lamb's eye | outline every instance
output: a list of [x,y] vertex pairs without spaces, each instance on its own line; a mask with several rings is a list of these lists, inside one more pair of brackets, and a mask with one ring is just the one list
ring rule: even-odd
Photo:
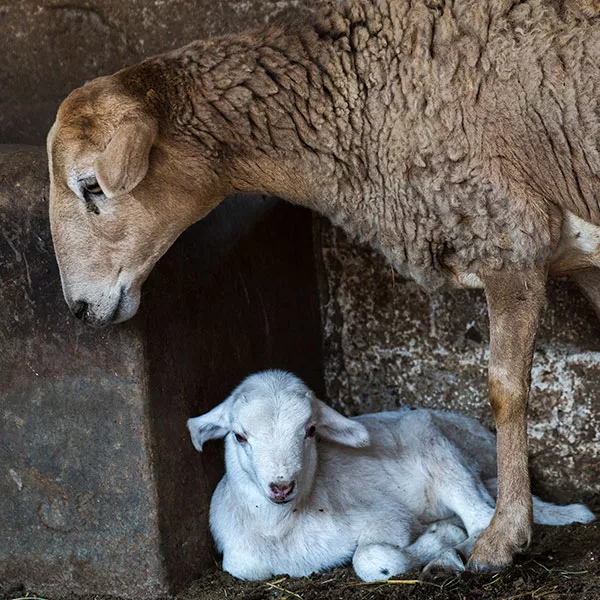
[[237,432],[234,434],[236,439],[240,444],[244,444],[248,442],[247,438]]
[[316,433],[316,429],[315,425],[311,425],[311,426],[307,428],[305,436],[305,438],[310,438],[314,437],[315,433]]

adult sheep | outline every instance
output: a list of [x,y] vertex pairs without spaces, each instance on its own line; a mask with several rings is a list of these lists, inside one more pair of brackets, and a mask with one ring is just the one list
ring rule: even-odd
[[271,194],[317,210],[355,236],[379,249],[399,272],[434,290],[444,287],[483,287],[488,301],[491,339],[489,394],[498,432],[499,491],[495,517],[476,543],[468,566],[473,569],[499,569],[511,563],[514,554],[530,543],[532,508],[527,462],[526,412],[533,347],[548,275],[572,273],[600,313],[599,236],[600,147],[600,23],[577,13],[581,5],[540,0],[352,0],[332,3],[322,16],[302,25],[270,26],[245,34],[194,43],[89,83],[71,94],[61,106],[48,139],[51,180],[50,205],[51,226],[66,300],[76,316],[95,326],[124,320],[137,312],[141,286],[153,266],[181,232],[212,210],[227,194],[244,191]]

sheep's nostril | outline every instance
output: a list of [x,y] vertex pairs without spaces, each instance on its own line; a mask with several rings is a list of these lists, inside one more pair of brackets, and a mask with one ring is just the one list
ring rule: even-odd
[[273,496],[278,499],[284,499],[290,495],[293,491],[295,487],[295,480],[290,482],[280,483],[270,483],[269,486]]
[[74,303],[71,308],[72,313],[75,317],[79,319],[83,319],[89,306],[87,302],[79,300]]

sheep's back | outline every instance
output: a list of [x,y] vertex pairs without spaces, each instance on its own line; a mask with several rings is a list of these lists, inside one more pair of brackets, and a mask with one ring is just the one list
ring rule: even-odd
[[452,4],[397,1],[384,5],[380,14],[365,0],[352,2],[336,34],[347,34],[348,61],[355,69],[343,70],[343,55],[326,65],[338,79],[337,89],[354,90],[347,121],[337,113],[339,163],[331,161],[332,178],[339,182],[335,197],[326,204],[323,212],[352,235],[379,248],[400,273],[429,288],[460,284],[465,274],[504,268],[522,270],[547,264],[558,239],[562,214],[566,209],[592,223],[600,218],[597,199],[600,192],[599,116],[597,102],[600,80],[600,22],[576,18],[567,1],[561,7],[537,0],[523,2],[458,0]]

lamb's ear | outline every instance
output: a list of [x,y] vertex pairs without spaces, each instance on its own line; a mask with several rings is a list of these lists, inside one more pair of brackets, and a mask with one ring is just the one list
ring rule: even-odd
[[197,417],[188,419],[187,424],[194,447],[201,452],[204,443],[209,440],[224,437],[231,429],[231,419],[230,412],[232,401],[232,397],[229,398],[207,413]]
[[366,427],[356,420],[352,420],[345,417],[319,400],[315,398],[314,401],[316,403],[319,415],[317,426],[317,432],[324,438],[351,447],[364,447],[370,445],[370,437]]
[[150,151],[157,135],[157,125],[155,120],[149,117],[141,116],[123,122],[117,129],[108,145],[102,154],[97,157],[94,163],[96,178],[105,195],[110,198],[131,192],[144,178],[148,169]]

